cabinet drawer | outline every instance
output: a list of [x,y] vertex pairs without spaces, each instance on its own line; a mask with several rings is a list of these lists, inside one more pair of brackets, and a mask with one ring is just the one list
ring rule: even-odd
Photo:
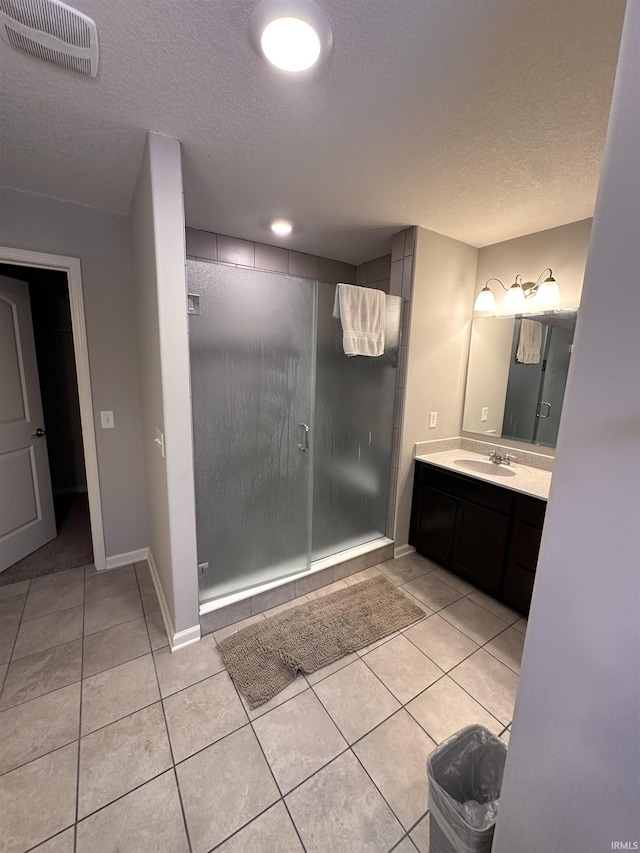
[[510,606],[519,612],[528,615],[530,607],[531,599],[535,578],[535,574],[513,564],[508,566],[505,575],[502,591],[502,599]]
[[453,476],[442,469],[417,461],[416,464],[416,478],[419,483],[444,492],[450,492],[453,487],[451,483]]
[[513,493],[506,489],[500,488],[471,477],[457,475],[421,462],[416,462],[416,475],[418,482],[457,498],[461,498],[487,508],[507,515],[511,513],[513,502]]
[[531,572],[535,572],[539,553],[542,531],[534,527],[524,524],[520,524],[516,526],[514,533],[514,543],[513,558],[514,562],[527,569]]
[[546,502],[524,497],[521,500],[520,518],[523,523],[542,529],[546,510]]

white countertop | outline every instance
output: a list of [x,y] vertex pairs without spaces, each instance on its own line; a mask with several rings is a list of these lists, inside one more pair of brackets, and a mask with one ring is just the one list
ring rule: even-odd
[[[547,500],[552,476],[551,472],[513,462],[508,466],[497,466],[489,461],[488,456],[467,450],[455,449],[428,454],[415,456],[416,460],[431,464],[461,474],[495,484],[502,487],[538,498]],[[461,464],[465,460],[474,463],[487,463],[487,471],[479,471]],[[498,469],[503,469],[501,473],[491,473],[494,467]]]

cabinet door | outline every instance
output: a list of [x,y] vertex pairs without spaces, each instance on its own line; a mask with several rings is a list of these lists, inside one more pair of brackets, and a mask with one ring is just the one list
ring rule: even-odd
[[509,606],[522,613],[528,615],[534,583],[546,507],[546,502],[523,496],[517,496],[510,547],[502,590],[502,598]]
[[498,592],[500,588],[506,556],[510,521],[509,517],[488,509],[460,500],[458,506],[453,563],[453,570],[465,576],[477,585],[490,592]]
[[520,566],[510,562],[506,569],[501,598],[504,602],[517,611],[528,617],[535,578],[535,574]]
[[416,484],[414,495],[414,511],[412,515],[410,542],[418,551],[430,559],[445,567],[449,567],[451,563],[456,517],[456,499],[421,484]]

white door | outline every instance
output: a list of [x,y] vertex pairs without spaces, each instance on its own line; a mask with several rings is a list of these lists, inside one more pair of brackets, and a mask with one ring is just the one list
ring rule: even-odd
[[0,275],[0,572],[56,537],[56,528],[46,441],[45,437],[28,284]]

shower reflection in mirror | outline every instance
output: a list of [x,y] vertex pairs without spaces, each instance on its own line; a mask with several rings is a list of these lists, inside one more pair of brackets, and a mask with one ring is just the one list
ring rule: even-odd
[[570,361],[577,314],[577,310],[559,310],[534,314],[473,318],[463,420],[463,431],[498,438],[507,438],[547,447],[555,447]]

